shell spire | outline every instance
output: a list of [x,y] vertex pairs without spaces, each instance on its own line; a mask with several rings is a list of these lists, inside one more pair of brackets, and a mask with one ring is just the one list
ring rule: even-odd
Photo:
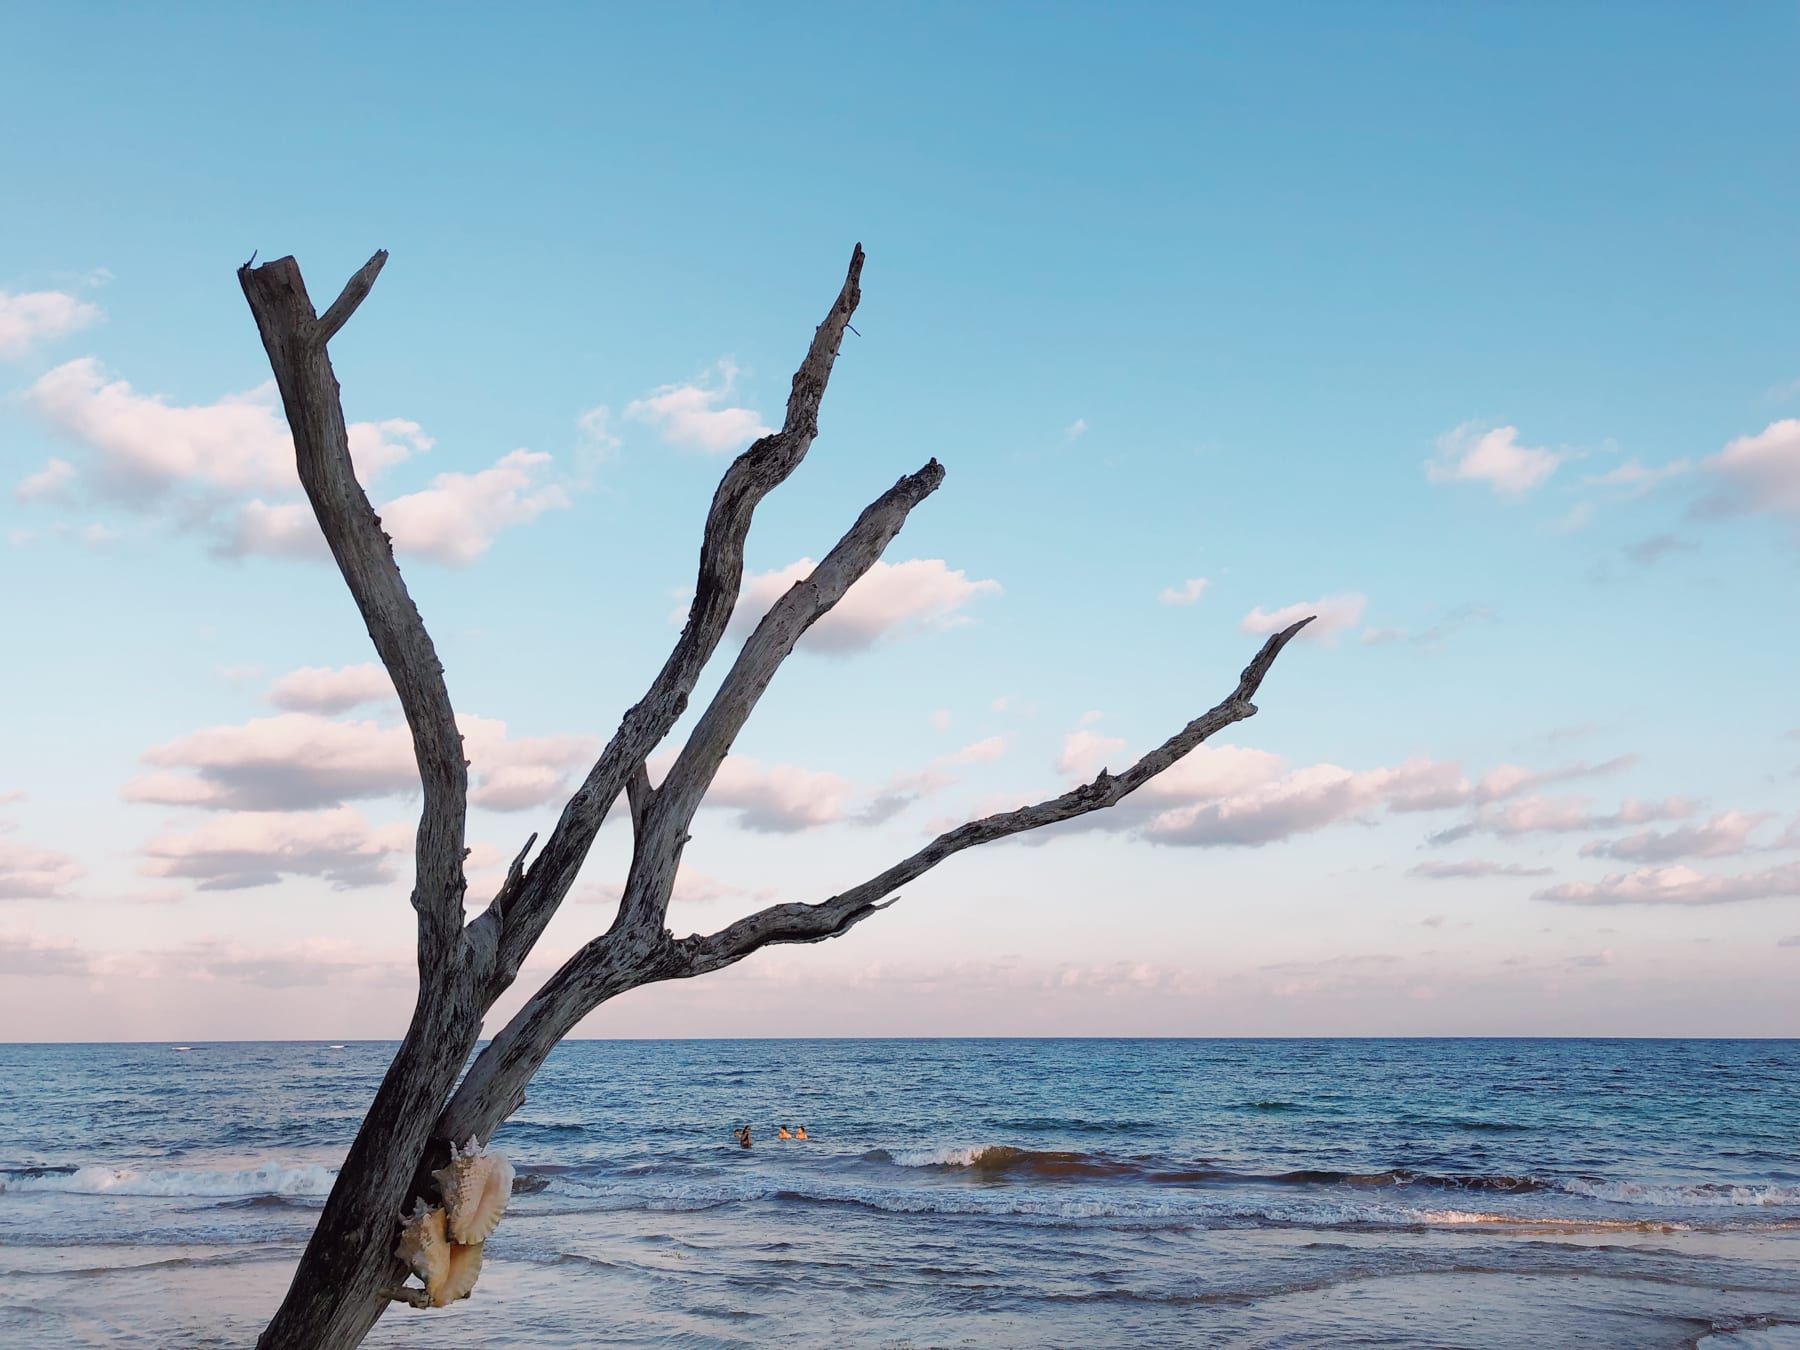
[[480,1244],[495,1230],[510,1197],[514,1173],[512,1165],[502,1154],[485,1151],[476,1138],[471,1137],[465,1148],[452,1144],[452,1157],[449,1165],[432,1173],[443,1195],[449,1238],[458,1245]]

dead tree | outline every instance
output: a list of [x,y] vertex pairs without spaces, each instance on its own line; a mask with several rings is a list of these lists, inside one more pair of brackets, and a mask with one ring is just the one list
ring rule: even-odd
[[[368,295],[388,255],[377,251],[321,316],[316,312],[293,257],[239,269],[239,277],[276,377],[295,446],[298,474],[327,542],[398,694],[411,734],[423,789],[414,889],[419,985],[411,1022],[346,1158],[283,1302],[259,1340],[260,1350],[353,1350],[393,1300],[406,1272],[393,1255],[401,1214],[415,1198],[437,1199],[431,1170],[444,1164],[452,1141],[485,1140],[523,1103],[526,1086],[554,1046],[602,1002],[639,986],[717,971],[772,943],[813,943],[837,936],[894,901],[897,889],[962,850],[1114,805],[1219,730],[1255,714],[1252,698],[1280,651],[1306,622],[1269,637],[1226,698],[1127,769],[1030,806],[962,824],[869,880],[819,902],[775,904],[712,933],[678,938],[665,926],[672,888],[694,815],[741,728],[795,644],[874,564],[915,507],[941,484],[945,472],[934,458],[877,498],[811,573],[778,599],[751,634],[660,785],[650,785],[645,762],[670,732],[724,635],[739,595],[746,539],[757,504],[797,469],[816,436],[818,412],[843,336],[859,300],[864,253],[856,247],[845,282],[795,375],[782,427],[749,446],[726,470],[707,515],[694,596],[681,636],[640,702],[631,707],[534,858],[529,839],[484,910],[465,921],[466,762],[441,663],[394,559],[389,539],[355,476],[328,343]],[[624,794],[636,842],[625,888],[611,926],[564,962],[462,1074],[490,1008],[509,986],[573,884],[605,817]]]

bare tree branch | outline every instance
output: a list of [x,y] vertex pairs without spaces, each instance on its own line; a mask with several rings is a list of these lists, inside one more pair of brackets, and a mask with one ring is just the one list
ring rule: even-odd
[[635,835],[641,837],[644,831],[646,815],[654,799],[654,792],[649,781],[647,768],[641,761],[632,772],[627,781],[627,794]]
[[412,902],[418,913],[420,970],[440,965],[455,950],[461,935],[467,767],[441,663],[396,564],[389,540],[355,475],[338,387],[325,344],[367,295],[388,255],[378,251],[348,284],[322,320],[316,317],[296,260],[288,256],[238,273],[275,375],[294,442],[298,474],[328,544],[398,694],[411,734],[425,799],[416,840],[416,879]]
[[859,243],[854,249],[843,286],[794,376],[782,429],[753,443],[726,471],[714,496],[705,527],[694,596],[682,634],[643,699],[628,712],[578,791],[571,798],[502,921],[491,909],[475,922],[499,928],[497,964],[486,990],[489,1002],[513,982],[520,965],[569,890],[607,814],[632,775],[681,716],[699,676],[723,636],[738,597],[743,571],[743,550],[756,505],[798,467],[817,434],[819,409],[848,323],[860,300],[860,281],[865,255]]
[[668,775],[645,807],[617,917],[611,929],[573,954],[480,1053],[440,1119],[436,1133],[447,1138],[487,1137],[523,1098],[523,1090],[554,1046],[599,1003],[639,984],[681,976],[684,958],[662,927],[692,816],[738,731],[799,637],[863,577],[902,527],[910,511],[942,483],[945,471],[934,458],[874,501],[806,579],[789,588],[758,624]]
[[[649,921],[656,896],[665,906],[683,836],[664,836],[656,849],[638,849],[614,929],[575,952],[480,1054],[449,1103],[435,1133],[441,1137],[488,1136],[523,1100],[525,1087],[554,1046],[602,1002],[644,984],[710,973],[774,943],[811,943],[835,937],[894,902],[896,889],[958,852],[1114,805],[1220,730],[1257,713],[1251,700],[1281,651],[1311,618],[1270,637],[1243,672],[1232,694],[1117,776],[1102,771],[1092,782],[1041,803],[970,822],[937,837],[923,849],[856,888],[816,904],[791,903],[768,907],[710,935],[677,940]],[[668,793],[674,772],[658,792]]]
[[[914,508],[941,485],[945,471],[934,458],[917,472],[904,478],[874,502],[807,577],[797,582],[771,606],[743,647],[708,708],[703,713],[657,793],[645,829],[645,847],[665,854],[670,883],[692,819],[736,738],[781,665],[808,628],[829,612],[878,560]],[[665,891],[638,897],[648,904],[638,912],[643,923],[659,931],[670,895]]]
[[1270,637],[1241,676],[1238,686],[1227,698],[1115,777],[1104,770],[1091,782],[1044,802],[969,822],[940,835],[925,848],[854,889],[817,904],[794,903],[771,906],[709,936],[684,939],[680,944],[688,954],[691,975],[703,974],[731,964],[768,944],[818,942],[838,935],[892,903],[894,891],[957,852],[1113,806],[1223,728],[1257,713],[1251,700],[1283,647],[1310,621],[1309,617]]
[[370,292],[389,255],[385,250],[378,250],[364,266],[350,278],[337,298],[319,319],[313,337],[315,343],[322,346],[338,332],[353,314]]

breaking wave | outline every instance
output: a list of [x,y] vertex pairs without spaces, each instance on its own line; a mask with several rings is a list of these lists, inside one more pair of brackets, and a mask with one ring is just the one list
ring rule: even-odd
[[270,1165],[250,1169],[223,1171],[121,1167],[94,1165],[72,1168],[21,1168],[0,1172],[0,1192],[159,1197],[242,1198],[267,1196],[288,1197],[322,1197],[330,1191],[336,1169],[315,1165]]

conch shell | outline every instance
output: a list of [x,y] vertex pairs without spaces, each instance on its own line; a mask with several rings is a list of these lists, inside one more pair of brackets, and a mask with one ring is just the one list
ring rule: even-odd
[[411,1215],[406,1216],[396,1254],[426,1286],[429,1292],[443,1288],[451,1270],[452,1252],[446,1236],[446,1212],[440,1207],[427,1208],[418,1200]]
[[433,1307],[441,1307],[470,1296],[479,1275],[482,1263],[483,1247],[479,1243],[471,1245],[452,1245],[449,1249],[449,1261],[447,1275],[441,1287],[435,1290],[429,1290]]
[[495,1230],[510,1196],[515,1171],[504,1155],[484,1151],[476,1138],[471,1137],[465,1149],[452,1144],[452,1160],[448,1166],[433,1173],[444,1199],[448,1234],[453,1242],[464,1245],[481,1243]]

